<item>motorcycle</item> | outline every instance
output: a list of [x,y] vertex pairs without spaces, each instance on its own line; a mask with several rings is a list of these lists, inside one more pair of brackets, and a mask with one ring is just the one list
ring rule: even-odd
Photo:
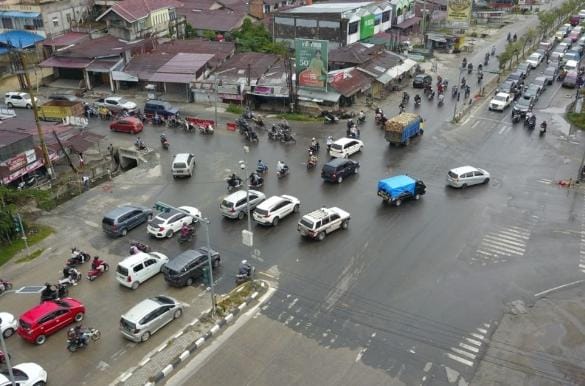
[[252,130],[249,130],[245,132],[245,136],[248,141],[257,143],[259,141],[258,136],[256,132]]
[[289,173],[289,169],[288,167],[284,167],[283,169],[277,172],[277,176],[278,178],[282,178],[288,175]]
[[255,268],[256,267],[252,266],[250,268],[250,272],[244,272],[240,269],[239,273],[236,275],[235,280],[236,285],[239,285],[248,281],[253,280],[253,278],[255,274]]
[[332,114],[327,112],[328,113],[324,113],[324,124],[334,124],[338,122],[339,120],[340,119],[336,116]]
[[72,267],[68,266],[66,266],[63,271],[63,278],[58,281],[58,285],[61,286],[70,287],[76,285],[82,278],[82,274],[76,269]]
[[307,162],[306,167],[307,165],[307,169],[311,169],[317,166],[318,161],[318,157],[314,155],[310,154],[308,159]]
[[438,97],[438,106],[441,107],[443,105],[444,101],[444,94],[440,94]]
[[254,189],[258,189],[262,187],[263,185],[263,178],[259,176],[256,180],[252,179],[250,181],[249,187]]
[[489,53],[486,53],[485,55],[484,62],[484,66],[487,66],[489,62],[489,57],[490,57]]
[[67,337],[67,347],[68,351],[73,352],[83,348],[87,347],[89,340],[96,342],[101,338],[101,333],[98,329],[92,328],[87,329],[81,333],[87,336],[88,340],[86,341],[77,338],[74,327],[73,327],[68,330]]
[[259,127],[263,128],[265,125],[262,118],[258,115],[254,115],[251,120]]
[[88,270],[87,278],[89,281],[93,281],[94,280],[109,270],[109,264],[105,262],[102,264],[104,268],[102,272],[102,270],[92,268],[89,272]]
[[468,74],[472,74],[473,70],[473,66],[470,62],[467,67],[467,72]]
[[408,104],[409,100],[410,97],[408,93],[404,92],[403,95],[402,100],[402,104],[404,105]]
[[457,95],[459,91],[457,86],[455,84],[452,88],[452,98],[458,97],[457,96]]
[[515,124],[519,122],[520,122],[521,118],[521,113],[513,110],[511,118],[512,118],[512,123]]
[[539,135],[542,136],[546,133],[547,126],[545,122],[543,121],[540,126],[540,128]]
[[536,120],[534,119],[528,121],[528,125],[527,126],[529,130],[531,130],[535,129],[536,124]]
[[69,292],[67,286],[57,284],[59,285],[54,286],[49,290],[46,288],[41,292],[40,301],[42,303],[45,301],[51,300],[55,300],[63,298],[68,296]]
[[258,164],[256,170],[257,173],[261,175],[262,175],[266,174],[268,170],[268,166],[264,164]]
[[200,134],[207,135],[207,134],[212,135],[214,134],[214,129],[212,125],[208,124],[206,125],[202,125],[198,126],[198,127]]
[[72,253],[71,257],[67,260],[66,265],[74,267],[77,266],[81,265],[86,262],[90,260],[91,260],[91,256],[89,254],[82,251],[75,247],[73,248],[72,249]]
[[4,280],[0,279],[0,295],[12,289],[13,285],[11,282]]
[[289,131],[283,133],[280,139],[281,143],[296,143],[296,140]]
[[362,115],[357,117],[357,124],[361,124],[360,125],[365,123],[366,119],[365,115]]
[[419,107],[421,103],[421,98],[419,97],[417,98],[416,96],[414,100],[415,107]]
[[168,150],[170,144],[166,136],[162,135],[160,137],[160,141],[163,149]]
[[35,175],[33,174],[26,175],[28,176],[22,178],[21,182],[18,183],[17,190],[21,190],[27,188],[33,187],[37,183],[37,179]]
[[130,244],[131,248],[130,249],[130,254],[133,254],[134,248],[131,247],[136,247],[139,251],[147,253],[152,251],[151,247],[145,244],[138,241],[131,241]]
[[311,145],[309,148],[310,151],[314,154],[319,153],[320,149],[320,147],[319,143],[314,144],[316,145]]
[[227,188],[228,192],[236,191],[236,190],[240,189],[242,185],[242,181],[241,178],[238,178],[234,181],[233,181],[229,178],[227,179],[226,180],[227,184]]
[[435,91],[431,91],[427,96],[428,100],[431,101],[433,100],[435,95]]
[[182,230],[180,232],[179,239],[178,237],[178,242],[181,244],[187,242],[191,242],[194,235],[195,231],[193,227],[189,226],[187,233]]

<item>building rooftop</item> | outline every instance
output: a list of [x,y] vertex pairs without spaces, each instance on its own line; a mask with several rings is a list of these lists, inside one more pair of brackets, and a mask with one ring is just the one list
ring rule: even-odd
[[22,31],[14,30],[9,32],[0,33],[0,42],[10,47],[19,48],[25,48],[33,46],[38,42],[43,40],[44,38],[38,34],[27,31]]
[[359,70],[375,78],[377,78],[383,75],[391,68],[395,66],[399,65],[403,62],[403,58],[399,55],[390,52],[385,50],[373,58],[368,62],[358,67]]
[[32,140],[32,135],[24,131],[13,130],[7,129],[0,125],[0,148],[5,147],[22,140],[30,137]]
[[52,46],[60,48],[68,46],[90,38],[89,33],[73,32],[67,32],[67,33],[54,37],[48,38],[43,41],[43,46]]
[[359,64],[365,63],[373,57],[377,53],[381,51],[383,47],[370,44],[364,44],[359,42],[346,46],[330,50],[328,57],[329,62]]
[[122,18],[130,23],[137,21],[146,17],[152,12],[162,9],[169,8],[176,8],[182,5],[178,1],[172,0],[123,0],[116,3],[95,19],[98,21],[110,12],[114,12]]
[[281,12],[286,14],[323,13],[338,14],[360,8],[374,3],[376,2],[348,2],[346,3],[321,3],[303,6],[283,11]]
[[239,8],[229,9],[226,8],[202,10],[196,1],[190,0],[182,1],[182,5],[176,9],[177,14],[185,17],[188,23],[198,30],[207,30],[219,32],[224,32],[233,31],[239,28],[247,14],[247,10]]
[[213,75],[222,80],[228,80],[234,83],[247,83],[248,76],[249,76],[251,84],[255,84],[257,80],[269,70],[274,63],[278,60],[278,56],[273,54],[258,53],[254,52],[248,52],[235,55],[218,68],[216,70]]
[[196,79],[196,73],[207,64],[209,60],[213,58],[213,54],[178,53],[164,64],[151,76],[150,81],[157,82],[189,83]]
[[209,61],[209,66],[214,67],[223,62],[235,53],[235,43],[231,42],[225,42],[213,41],[202,39],[189,39],[187,40],[173,40],[157,47],[153,52],[170,53],[188,53],[209,54],[213,54],[214,58]]
[[349,97],[355,94],[360,91],[364,91],[368,89],[371,85],[371,79],[367,77],[364,73],[356,69],[354,69],[348,72],[343,72],[344,76],[331,82],[330,84],[333,89],[345,97]]
[[153,45],[151,38],[131,43],[125,42],[111,35],[106,35],[93,39],[81,40],[71,47],[59,52],[54,56],[63,57],[89,58],[110,57],[119,56],[128,50],[147,49]]

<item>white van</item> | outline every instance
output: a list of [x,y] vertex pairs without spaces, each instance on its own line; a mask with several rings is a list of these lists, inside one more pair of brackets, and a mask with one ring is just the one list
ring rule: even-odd
[[568,60],[564,66],[565,70],[568,71],[573,71],[577,72],[578,70],[579,63],[575,60]]
[[122,285],[133,289],[137,289],[139,285],[160,272],[162,268],[169,260],[167,256],[157,252],[150,252],[148,253],[140,252],[130,256],[119,262],[116,271],[116,280]]
[[171,169],[173,177],[176,178],[180,176],[186,176],[191,177],[193,173],[193,170],[195,166],[195,162],[194,155],[189,153],[180,153],[175,155],[171,164]]

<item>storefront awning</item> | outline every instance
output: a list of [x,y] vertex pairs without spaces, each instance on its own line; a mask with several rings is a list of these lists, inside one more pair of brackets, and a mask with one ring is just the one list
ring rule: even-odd
[[298,96],[300,100],[309,101],[320,103],[325,102],[337,103],[339,100],[341,95],[335,91],[330,89],[327,91],[312,90],[304,89],[298,89]]
[[149,81],[154,82],[177,83],[185,84],[190,85],[193,80],[196,77],[192,74],[184,74],[162,73],[155,73],[150,77]]
[[395,26],[397,28],[402,29],[406,29],[418,23],[421,19],[420,17],[416,16],[415,16],[411,18],[403,21]]
[[11,17],[16,18],[36,18],[40,16],[40,13],[36,12],[31,12],[11,11],[0,11],[0,17],[4,17],[9,18]]

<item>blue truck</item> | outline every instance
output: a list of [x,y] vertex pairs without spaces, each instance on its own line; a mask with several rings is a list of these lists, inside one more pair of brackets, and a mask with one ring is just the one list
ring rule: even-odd
[[377,195],[383,198],[385,202],[392,203],[397,206],[400,206],[404,200],[411,199],[417,200],[426,193],[426,186],[422,180],[418,180],[406,175],[399,175],[379,180],[378,185],[378,190]]
[[391,145],[408,145],[411,138],[418,136],[423,134],[423,119],[418,114],[410,113],[402,113],[386,121],[384,129],[385,129],[385,138],[389,143]]

